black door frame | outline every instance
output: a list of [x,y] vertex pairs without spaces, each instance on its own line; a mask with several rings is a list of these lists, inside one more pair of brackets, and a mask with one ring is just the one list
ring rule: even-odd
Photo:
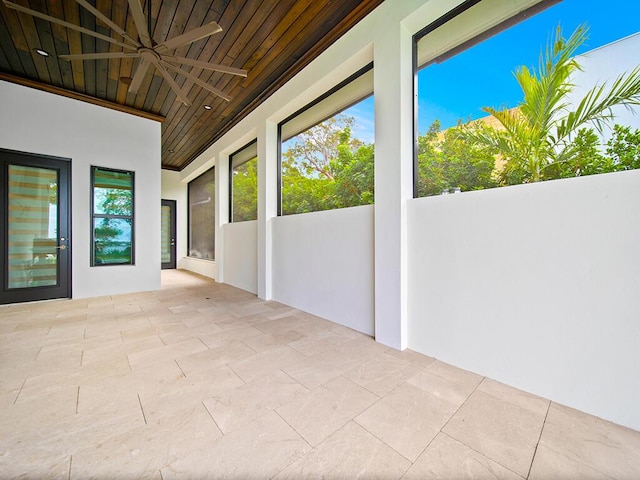
[[[63,298],[71,298],[72,289],[71,244],[71,159],[10,150],[0,148],[0,185],[3,191],[0,197],[0,239],[3,245],[0,254],[0,304],[14,303]],[[58,250],[58,274],[57,285],[11,289],[7,289],[8,281],[8,270],[7,266],[8,252],[8,188],[5,188],[10,164],[49,169],[58,171],[58,244],[65,247]]]
[[168,206],[170,209],[170,235],[171,239],[170,244],[170,256],[171,260],[169,262],[161,263],[161,269],[175,269],[177,264],[176,259],[176,231],[177,233],[176,224],[176,200],[171,200],[161,199],[161,206]]

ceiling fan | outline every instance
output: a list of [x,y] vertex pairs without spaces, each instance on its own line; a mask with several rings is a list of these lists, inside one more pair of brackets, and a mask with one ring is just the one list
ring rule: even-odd
[[140,0],[128,0],[129,8],[139,35],[140,42],[132,38],[129,34],[85,0],[74,0],[79,4],[121,36],[123,41],[116,39],[11,2],[7,0],[3,0],[5,7],[69,28],[119,46],[128,51],[103,53],[73,54],[61,55],[59,57],[66,60],[88,60],[122,58],[141,58],[131,82],[128,91],[133,94],[137,93],[148,70],[153,66],[167,82],[178,98],[187,106],[192,105],[186,94],[175,81],[168,70],[176,72],[203,88],[227,101],[232,99],[225,93],[178,66],[184,65],[246,77],[247,71],[218,64],[205,62],[172,55],[171,51],[222,31],[221,27],[213,21],[161,43],[156,44],[150,36],[145,15]]

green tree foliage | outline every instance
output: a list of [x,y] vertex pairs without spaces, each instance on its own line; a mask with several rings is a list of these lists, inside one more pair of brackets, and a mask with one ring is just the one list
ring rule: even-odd
[[234,168],[232,173],[233,177],[232,181],[233,183],[232,189],[233,195],[233,222],[239,222],[257,219],[257,191],[258,187],[257,168],[257,157]]
[[458,188],[462,191],[475,190],[494,187],[498,184],[492,176],[495,167],[496,151],[491,145],[466,143],[462,135],[462,129],[473,129],[479,132],[488,128],[479,124],[464,127],[459,125],[443,132],[440,131],[440,123],[436,119],[424,135],[418,138],[418,196],[424,196],[437,195]]
[[610,156],[612,165],[612,171],[620,171],[640,168],[640,130],[636,129],[633,133],[628,126],[615,125],[612,137],[608,142],[606,152]]
[[282,154],[282,210],[284,214],[305,213],[374,203],[374,146],[352,138],[351,129],[355,122],[355,118],[342,115],[336,115],[298,135],[291,146]]
[[491,128],[480,132],[474,131],[464,132],[468,140],[496,149],[506,162],[500,174],[500,181],[504,184],[526,183],[600,171],[607,168],[607,163],[598,157],[595,147],[595,134],[585,128],[592,125],[600,134],[605,127],[611,127],[614,119],[612,108],[616,106],[625,106],[629,108],[640,105],[640,67],[618,77],[609,85],[605,83],[594,87],[572,108],[568,97],[574,89],[571,76],[582,69],[575,58],[576,51],[587,38],[588,28],[584,25],[577,28],[568,39],[563,38],[560,26],[556,31],[554,38],[541,54],[537,71],[523,66],[516,70],[515,77],[523,93],[523,99],[517,109],[499,110],[488,107],[483,109],[498,121],[502,128]]

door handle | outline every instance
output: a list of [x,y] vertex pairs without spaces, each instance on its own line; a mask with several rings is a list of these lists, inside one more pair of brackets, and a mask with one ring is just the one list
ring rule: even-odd
[[67,248],[66,245],[59,245],[61,246],[57,246],[56,248],[61,250],[65,250]]

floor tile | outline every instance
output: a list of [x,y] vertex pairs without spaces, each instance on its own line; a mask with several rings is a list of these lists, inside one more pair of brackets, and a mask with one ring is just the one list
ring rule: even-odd
[[384,396],[393,390],[401,384],[421,371],[423,367],[414,363],[410,363],[388,354],[384,353],[369,360],[345,372],[344,376],[379,396]]
[[409,383],[425,391],[456,405],[461,405],[482,381],[482,377],[473,373],[466,371],[438,361],[434,361],[428,365],[420,372],[408,380]]
[[412,462],[417,458],[458,408],[454,405],[408,384],[403,384],[354,419],[355,421]]
[[610,480],[614,478],[625,478],[609,476],[577,461],[548,448],[543,445],[539,445],[528,478],[530,480],[545,480],[555,478],[560,478],[564,480]]
[[229,366],[236,374],[246,382],[250,382],[268,375],[274,374],[282,370],[293,368],[298,365],[304,360],[304,356],[288,346],[285,346],[280,348],[272,350],[249,357],[245,359],[230,363]]
[[540,445],[559,453],[572,460],[615,478],[640,478],[640,434],[632,430],[567,407],[552,403],[550,407],[545,426],[540,441]]
[[423,454],[419,457],[403,477],[402,480],[443,479],[470,480],[474,479],[519,480],[524,478],[482,455],[445,434],[440,433],[430,444]]
[[539,415],[546,415],[550,404],[550,401],[495,381],[486,377],[479,386],[478,390],[514,404],[531,411]]
[[276,410],[310,445],[315,446],[378,400],[377,396],[341,376],[321,386],[310,391]]
[[270,411],[297,398],[309,390],[282,372],[277,372],[252,382],[242,385],[205,400],[203,403],[218,426],[225,434],[251,421],[264,415]]
[[233,342],[229,344],[189,355],[182,356],[176,359],[177,362],[184,373],[188,376],[193,373],[219,367],[235,361],[250,357],[256,354],[254,351],[242,342]]
[[330,436],[305,456],[294,463],[274,478],[277,480],[314,478],[335,479],[398,479],[410,467],[410,462],[354,422],[350,422]]
[[161,469],[163,480],[183,478],[218,478],[259,479],[270,478],[300,458],[312,448],[284,421],[273,411],[264,416],[225,436],[213,443],[204,442],[189,454]]
[[443,432],[498,463],[524,477],[528,474],[529,470],[544,421],[544,416],[482,392],[476,391],[467,400],[444,428]]

